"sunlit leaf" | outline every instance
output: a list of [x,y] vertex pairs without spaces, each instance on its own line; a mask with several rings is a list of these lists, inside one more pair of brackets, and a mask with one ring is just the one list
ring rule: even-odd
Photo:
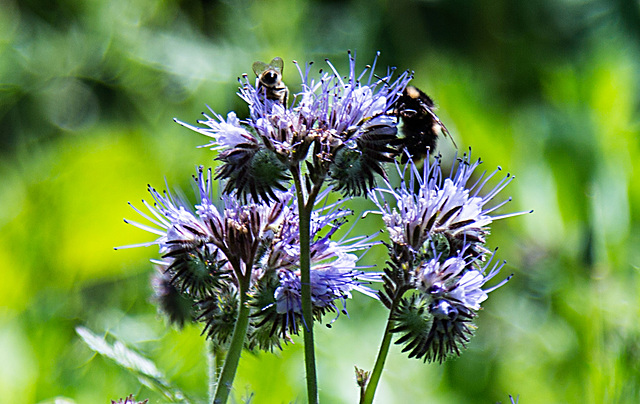
[[127,369],[135,374],[143,384],[152,389],[160,392],[166,397],[173,402],[189,402],[178,388],[171,386],[162,373],[156,366],[154,362],[129,348],[122,342],[118,340],[110,343],[103,337],[97,335],[85,327],[78,326],[75,331],[91,349],[96,352],[115,361],[119,365]]

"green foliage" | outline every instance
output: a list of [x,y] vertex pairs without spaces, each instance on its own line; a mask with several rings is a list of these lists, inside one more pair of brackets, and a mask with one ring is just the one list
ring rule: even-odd
[[[494,223],[488,246],[500,245],[514,278],[492,296],[478,322],[478,331],[462,358],[441,365],[410,361],[393,349],[377,396],[380,403],[413,401],[483,403],[504,401],[508,393],[520,396],[520,402],[633,403],[640,401],[640,311],[640,147],[637,114],[640,29],[638,3],[558,0],[477,2],[447,1],[353,1],[203,2],[98,0],[90,2],[7,1],[0,4],[0,209],[0,355],[5,365],[0,371],[0,397],[7,402],[50,402],[55,397],[68,397],[77,403],[103,402],[132,394],[155,403],[168,400],[109,359],[94,356],[74,331],[79,324],[115,336],[144,354],[165,373],[164,380],[191,397],[205,397],[206,353],[201,326],[186,325],[181,333],[163,324],[149,300],[152,249],[113,251],[112,247],[148,241],[148,235],[122,223],[122,218],[135,216],[125,202],[145,198],[147,182],[161,189],[164,181],[186,185],[195,165],[215,165],[213,152],[195,147],[207,142],[170,121],[173,116],[192,123],[207,103],[216,111],[234,110],[244,119],[248,111],[234,94],[238,75],[251,72],[252,62],[280,56],[285,60],[284,79],[294,96],[300,85],[291,61],[315,60],[316,71],[328,56],[339,70],[347,63],[346,49],[357,50],[359,60],[370,60],[374,51],[381,50],[380,66],[392,65],[416,71],[415,84],[432,96],[461,153],[471,146],[490,172],[498,164],[518,177],[510,188],[519,209],[536,211],[528,217]],[[317,340],[321,402],[355,403],[359,393],[351,369],[370,367],[384,326],[384,311],[379,303],[350,301],[350,320],[337,322],[330,331],[317,326]],[[299,339],[279,353],[246,354],[239,368],[235,398],[254,396],[251,403],[303,401],[304,383]],[[368,216],[352,233],[372,234],[380,228],[379,218]],[[381,247],[365,256],[367,263],[383,265],[385,252]],[[454,148],[445,138],[440,143],[445,164],[453,160]],[[91,333],[94,346],[112,352],[116,342],[102,343]],[[371,205],[362,198],[353,201],[356,212]]]
[[152,361],[136,352],[128,347],[120,341],[116,340],[112,343],[107,342],[105,338],[99,337],[86,328],[80,326],[76,328],[76,332],[89,347],[96,352],[116,362],[119,366],[132,372],[139,378],[142,384],[162,393],[165,398],[172,402],[183,402],[188,403],[183,394],[180,390],[170,385],[162,373]]

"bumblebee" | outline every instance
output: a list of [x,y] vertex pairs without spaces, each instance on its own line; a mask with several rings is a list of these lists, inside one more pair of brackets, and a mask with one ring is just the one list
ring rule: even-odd
[[274,57],[269,64],[259,61],[253,63],[252,68],[259,80],[258,91],[265,91],[267,99],[278,101],[281,104],[286,106],[289,94],[289,90],[282,80],[282,73],[284,65],[282,58],[278,57]]
[[[449,132],[434,112],[435,106],[433,101],[429,96],[419,89],[413,86],[407,86],[396,102],[395,111],[396,116],[402,120],[402,132],[404,136],[401,140],[401,145],[406,148],[409,154],[414,161],[421,160],[429,154],[433,154],[435,150],[438,137],[440,133],[450,138],[457,149],[457,146],[453,140]],[[407,154],[402,154],[401,160],[404,164],[408,159]]]

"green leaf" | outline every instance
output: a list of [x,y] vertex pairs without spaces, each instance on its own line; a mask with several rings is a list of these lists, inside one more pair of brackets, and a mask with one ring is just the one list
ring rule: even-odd
[[173,386],[168,382],[163,374],[156,366],[154,362],[131,349],[122,342],[117,340],[110,344],[104,337],[95,334],[85,327],[78,326],[75,331],[92,350],[114,361],[119,365],[135,374],[139,378],[140,382],[151,389],[159,392],[172,402],[177,402],[190,403],[179,389]]

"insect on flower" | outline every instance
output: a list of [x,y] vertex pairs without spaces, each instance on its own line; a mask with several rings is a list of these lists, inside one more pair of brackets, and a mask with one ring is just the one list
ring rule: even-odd
[[[435,113],[434,114],[435,105],[432,99],[426,94],[418,88],[409,85],[404,89],[402,94],[396,102],[395,111],[396,116],[401,119],[403,124],[402,129],[404,136],[402,143],[414,161],[422,160],[429,153],[433,154],[435,150],[437,140],[440,133],[450,138],[456,148],[458,148],[450,133]],[[405,163],[408,159],[408,155],[402,154],[402,162]]]
[[282,58],[278,57],[274,57],[269,64],[259,61],[253,63],[252,68],[259,80],[259,91],[265,91],[267,99],[278,101],[281,104],[286,106],[289,94],[289,90],[282,80],[282,75],[284,64]]

